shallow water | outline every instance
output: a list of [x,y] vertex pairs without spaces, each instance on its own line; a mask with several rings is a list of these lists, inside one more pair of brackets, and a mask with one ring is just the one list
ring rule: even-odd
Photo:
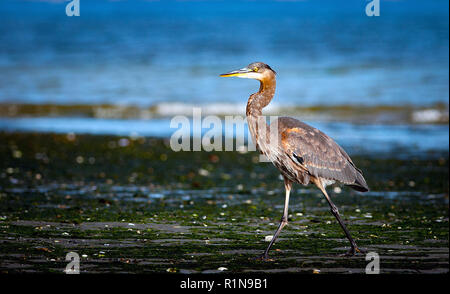
[[[312,125],[320,129],[352,152],[363,153],[370,152],[377,153],[403,149],[416,153],[432,150],[449,151],[449,130],[448,125],[429,125],[425,124],[417,125],[367,124],[357,124],[342,122],[331,122],[327,123],[313,122]],[[92,134],[101,135],[108,134],[133,137],[146,136],[169,138],[180,128],[170,128],[170,119],[135,120],[113,119],[79,118],[64,118],[38,117],[36,118],[0,118],[0,128],[9,132],[20,132],[59,133]],[[211,129],[202,129],[202,137],[207,131],[211,135],[221,136],[225,134],[224,141],[237,137],[248,138],[248,129],[246,124],[244,129],[235,128],[223,125],[219,126],[211,133]],[[191,127],[182,134],[193,135],[192,122]]]

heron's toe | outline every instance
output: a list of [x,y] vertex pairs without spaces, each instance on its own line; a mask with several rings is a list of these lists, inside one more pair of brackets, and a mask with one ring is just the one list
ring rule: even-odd
[[351,247],[350,250],[345,253],[340,255],[341,256],[349,257],[357,255],[358,253],[365,254],[366,252],[367,251],[356,246],[355,247]]
[[252,260],[257,261],[274,261],[274,259],[269,257],[267,254],[264,254],[260,255],[256,257],[252,258]]

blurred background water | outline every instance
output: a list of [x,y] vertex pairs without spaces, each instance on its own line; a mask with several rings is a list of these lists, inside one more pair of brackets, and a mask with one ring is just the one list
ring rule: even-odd
[[149,136],[169,136],[173,131],[169,126],[170,118],[177,114],[191,114],[193,106],[203,106],[204,114],[244,114],[247,97],[258,89],[257,81],[218,78],[219,73],[243,67],[252,61],[262,61],[272,66],[278,73],[276,97],[268,109],[270,113],[296,116],[328,132],[344,145],[364,144],[364,139],[372,139],[381,144],[393,143],[409,147],[448,150],[449,32],[448,1],[433,0],[381,1],[381,17],[367,17],[365,13],[366,0],[325,1],[99,1],[81,0],[81,17],[67,17],[65,11],[66,1],[23,1],[1,0],[0,8],[0,130],[17,131],[100,133],[124,135],[132,133]]

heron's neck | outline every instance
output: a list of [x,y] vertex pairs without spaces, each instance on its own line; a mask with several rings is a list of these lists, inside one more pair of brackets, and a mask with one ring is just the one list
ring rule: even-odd
[[271,78],[265,79],[260,81],[260,88],[258,92],[253,94],[250,96],[247,104],[246,113],[247,117],[252,116],[256,117],[262,115],[262,109],[268,105],[274,96],[276,87],[276,81],[275,76]]
[[265,147],[268,137],[267,133],[269,128],[265,121],[265,119],[262,115],[262,109],[268,105],[272,99],[275,93],[276,83],[275,77],[267,79],[261,81],[260,88],[258,92],[251,95],[248,100],[246,112],[248,125],[253,141],[256,145],[258,149],[262,151],[265,154],[267,151]]

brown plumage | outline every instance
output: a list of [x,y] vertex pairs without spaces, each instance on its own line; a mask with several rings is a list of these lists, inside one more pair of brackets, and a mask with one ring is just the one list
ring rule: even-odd
[[[298,165],[301,170],[309,176],[334,181],[338,181],[355,189],[364,192],[368,191],[368,187],[362,175],[361,170],[356,167],[346,152],[332,139],[321,131],[293,118],[283,117],[278,119],[278,127],[281,138],[281,143],[282,147],[291,160],[293,165]],[[295,182],[307,185],[308,181],[301,182],[295,179],[290,177]]]
[[333,214],[341,226],[350,242],[351,247],[347,255],[353,255],[357,252],[361,252],[340,217],[338,210],[331,200],[326,191],[326,186],[336,181],[349,186],[358,191],[365,192],[369,190],[361,170],[357,168],[349,156],[335,141],[321,131],[293,118],[285,117],[279,118],[268,127],[265,119],[262,115],[262,109],[269,104],[275,94],[276,84],[276,73],[267,65],[260,62],[255,62],[242,69],[221,75],[225,77],[233,76],[260,80],[260,88],[258,92],[251,95],[248,100],[246,112],[249,128],[252,138],[260,152],[267,156],[272,163],[279,169],[284,178],[286,194],[284,213],[279,226],[263,256],[264,260],[268,258],[268,252],[283,228],[287,223],[289,197],[292,183],[297,183],[305,185],[312,183],[318,187],[326,198]]

